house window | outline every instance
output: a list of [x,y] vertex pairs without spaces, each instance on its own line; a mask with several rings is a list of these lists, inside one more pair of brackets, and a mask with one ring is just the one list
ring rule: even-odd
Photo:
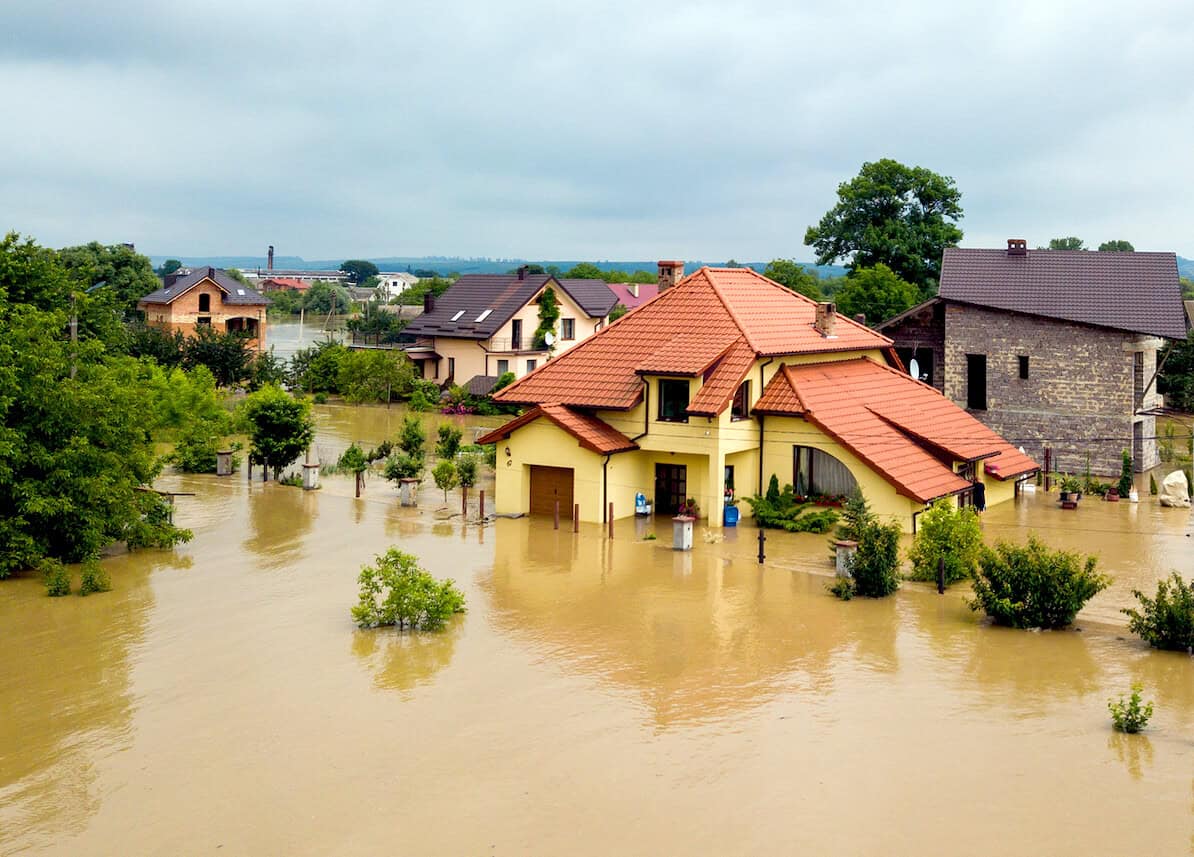
[[688,418],[685,412],[689,402],[690,383],[686,380],[675,380],[661,379],[658,384],[659,390],[659,399],[658,420],[663,421],[687,422]]
[[967,368],[967,408],[973,410],[987,410],[987,356],[983,354],[966,354]]
[[497,361],[497,374],[500,376],[505,374],[510,371],[509,368],[509,360],[505,359],[501,359]]
[[529,373],[533,371],[537,366],[537,359],[528,359],[526,362],[526,372]]
[[798,496],[847,497],[856,487],[857,483],[847,467],[831,455],[819,449],[803,446],[793,446],[793,485]]
[[511,349],[516,351],[521,349],[522,341],[522,322],[519,318],[512,321],[511,344]]
[[455,357],[448,357],[448,379],[454,379],[455,375]]
[[211,311],[210,306],[210,302],[211,298],[210,294],[203,293],[199,295],[198,311],[201,313],[208,313]]
[[563,340],[575,340],[575,319],[571,318],[566,318],[561,320],[561,334]]
[[731,420],[743,420],[749,418],[750,389],[750,381],[745,381],[738,388],[734,396],[731,409]]
[[1019,378],[1026,381],[1029,377],[1029,357],[1025,355],[1018,355],[1019,373]]
[[199,317],[196,322],[198,325],[205,326],[211,326],[211,317]]

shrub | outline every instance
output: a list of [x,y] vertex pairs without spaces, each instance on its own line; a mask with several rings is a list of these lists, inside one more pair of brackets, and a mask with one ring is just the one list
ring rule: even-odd
[[78,595],[83,596],[93,593],[111,591],[111,579],[97,558],[90,558],[84,561],[81,571],[81,585]]
[[455,465],[450,459],[441,459],[432,471],[432,475],[437,487],[441,489],[444,493],[445,503],[447,500],[447,492],[459,484],[459,475]]
[[846,601],[851,600],[854,595],[854,583],[850,578],[842,577],[837,577],[832,584],[827,584],[826,588],[831,593],[840,599]]
[[387,461],[384,473],[385,478],[390,481],[396,481],[406,478],[420,478],[424,467],[424,459],[422,454],[414,455],[404,452],[392,457]]
[[1108,700],[1108,708],[1111,714],[1114,728],[1119,731],[1131,734],[1139,733],[1147,724],[1153,713],[1153,702],[1142,703],[1142,694],[1143,686],[1138,683],[1132,683],[1130,696],[1125,700],[1122,696],[1117,700]]
[[1152,646],[1161,649],[1194,652],[1194,583],[1188,584],[1175,571],[1169,580],[1159,580],[1155,597],[1150,599],[1138,590],[1133,590],[1133,594],[1140,603],[1141,610],[1126,608],[1120,611],[1130,617],[1129,628]]
[[1158,486],[1154,475],[1150,473],[1149,478],[1149,491],[1150,495],[1156,496],[1158,493]]
[[466,488],[471,488],[476,484],[479,466],[479,462],[476,456],[471,454],[464,454],[457,460],[456,464],[460,485]]
[[777,477],[773,475],[765,496],[744,498],[752,508],[756,523],[759,527],[781,529],[792,532],[828,533],[840,516],[835,510],[824,508],[815,508],[812,503],[797,501],[792,485],[786,485],[781,493],[779,489]]
[[180,471],[190,473],[214,473],[216,469],[219,438],[210,434],[208,423],[196,422],[184,430],[173,452],[169,458]]
[[424,452],[426,433],[420,420],[412,415],[408,415],[404,420],[399,436],[398,444],[401,450],[409,455],[422,457]]
[[396,626],[400,629],[423,630],[427,631],[440,629],[454,613],[464,612],[464,597],[451,580],[437,581],[424,569],[419,566],[415,556],[392,548],[383,555],[376,556],[374,565],[363,566],[358,578],[360,586],[359,603],[351,609],[352,617],[360,627]]
[[899,583],[898,567],[899,563],[898,545],[901,531],[897,524],[883,524],[873,521],[864,526],[859,535],[859,546],[848,564],[853,581],[853,593],[866,597],[877,598],[887,596],[898,589]]
[[982,533],[977,512],[972,507],[960,508],[948,499],[939,499],[920,518],[919,527],[909,554],[912,570],[909,577],[916,580],[936,581],[938,564],[942,558],[945,562],[945,582],[950,584],[973,576],[983,544]]
[[358,474],[367,470],[370,462],[366,455],[356,443],[352,443],[338,459],[336,467],[339,471]]
[[71,580],[69,571],[61,561],[51,558],[44,558],[38,566],[42,581],[46,588],[48,597],[59,597],[69,595],[71,591]]
[[1055,629],[1067,626],[1089,599],[1109,585],[1110,578],[1095,571],[1097,560],[1092,555],[1083,560],[1074,552],[1052,551],[1034,536],[1030,536],[1027,545],[1021,546],[1001,542],[981,552],[977,574],[973,582],[975,597],[969,604],[972,610],[983,609],[996,623],[1016,628],[1040,628]]
[[1126,448],[1122,452],[1121,474],[1117,484],[1118,492],[1119,496],[1126,498],[1128,497],[1133,486],[1133,463],[1131,455]]
[[857,541],[864,526],[874,520],[874,516],[871,511],[868,502],[860,488],[856,486],[843,505],[841,516],[842,520],[838,526],[837,539],[852,540]]
[[329,399],[328,393],[321,391],[313,395],[312,399],[315,404],[326,404]]
[[478,455],[491,469],[496,467],[497,448],[496,444],[492,444],[480,445],[474,444],[462,447],[462,451],[468,454]]
[[438,440],[436,444],[436,456],[441,459],[454,459],[459,452],[463,433],[461,429],[450,423],[441,423],[437,429]]
[[422,412],[430,411],[439,407],[440,392],[438,387],[433,381],[417,380],[413,384],[413,389],[408,403],[410,408],[415,411]]

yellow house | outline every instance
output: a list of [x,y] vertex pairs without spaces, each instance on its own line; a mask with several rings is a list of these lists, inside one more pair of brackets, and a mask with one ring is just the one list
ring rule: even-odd
[[167,279],[170,284],[143,297],[138,303],[138,309],[145,313],[146,324],[190,336],[200,327],[207,327],[222,333],[240,333],[248,339],[250,347],[261,351],[266,339],[268,298],[212,267],[201,267],[175,280]]
[[497,444],[496,512],[551,514],[558,502],[565,518],[577,503],[582,521],[598,522],[633,515],[639,493],[651,503],[655,514],[672,515],[691,497],[711,526],[721,526],[724,503],[764,491],[772,475],[815,501],[836,502],[859,485],[877,513],[911,531],[917,514],[938,497],[957,496],[960,502],[997,503],[1012,498],[1018,481],[1037,471],[1038,465],[928,385],[908,376],[886,337],[836,313],[833,304],[814,302],[748,269],[703,268],[668,288],[684,272],[680,263],[661,263],[661,295],[497,394],[497,400],[531,406],[524,414],[479,440]]
[[[601,280],[569,279],[530,274],[523,268],[513,275],[463,275],[441,296],[426,295],[423,314],[404,329],[419,338],[404,350],[420,369],[423,379],[459,384],[486,394],[500,376],[510,371],[519,378],[590,337],[604,326],[608,315],[618,301],[613,291]],[[559,317],[546,341],[535,338],[540,325],[540,300],[550,288],[558,305]]]

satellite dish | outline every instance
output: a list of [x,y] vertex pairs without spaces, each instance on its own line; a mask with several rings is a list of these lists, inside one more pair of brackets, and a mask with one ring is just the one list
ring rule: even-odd
[[555,334],[551,332],[544,333],[544,341],[549,347],[555,344],[556,339]]
[[912,358],[909,363],[909,373],[911,377],[919,380],[920,376],[919,366],[918,361],[914,358]]

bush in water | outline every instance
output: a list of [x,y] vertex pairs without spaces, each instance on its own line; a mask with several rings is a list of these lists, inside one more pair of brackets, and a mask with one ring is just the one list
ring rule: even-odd
[[451,580],[437,581],[425,570],[419,567],[417,558],[408,553],[392,548],[383,555],[378,555],[374,564],[362,567],[358,580],[360,585],[359,602],[351,611],[353,618],[360,627],[396,626],[400,629],[423,630],[436,630],[442,627],[453,614],[465,611],[464,597]]
[[858,595],[875,598],[887,596],[899,587],[899,551],[898,547],[901,530],[897,524],[882,524],[872,520],[863,526],[859,535],[858,548],[850,560],[849,568],[853,581],[853,592]]
[[973,582],[975,599],[969,603],[972,610],[982,609],[998,624],[1019,628],[1038,628],[1055,629],[1067,626],[1088,600],[1110,584],[1110,578],[1095,572],[1097,560],[1092,555],[1083,561],[1075,552],[1052,551],[1034,536],[1030,536],[1027,545],[1021,546],[1000,542],[993,548],[984,548],[980,557],[978,573]]
[[1177,572],[1173,572],[1170,580],[1159,580],[1155,597],[1151,599],[1138,590],[1133,590],[1134,595],[1140,603],[1141,610],[1126,608],[1121,611],[1129,617],[1129,628],[1152,646],[1160,649],[1182,651],[1194,651],[1194,583],[1187,584]]
[[436,485],[444,492],[444,496],[445,504],[447,501],[447,492],[459,484],[459,475],[456,466],[451,460],[444,459],[439,461],[433,470],[432,475]]
[[1135,682],[1131,687],[1131,695],[1126,699],[1121,696],[1119,700],[1108,700],[1108,708],[1112,717],[1114,728],[1119,731],[1131,734],[1139,733],[1147,724],[1153,713],[1153,702],[1142,703],[1142,694],[1143,686]]
[[920,523],[909,556],[912,565],[911,580],[936,581],[938,564],[942,558],[945,562],[945,583],[950,584],[973,576],[983,544],[978,515],[972,507],[959,508],[949,499],[941,499],[934,503],[920,518]]
[[58,597],[69,595],[71,590],[71,581],[70,574],[66,567],[61,561],[51,558],[45,558],[40,562],[39,567],[40,574],[47,591],[47,595],[51,597]]
[[111,590],[111,579],[107,572],[102,566],[99,560],[95,558],[90,558],[84,561],[81,571],[81,585],[78,595],[83,596],[99,592],[106,592]]

